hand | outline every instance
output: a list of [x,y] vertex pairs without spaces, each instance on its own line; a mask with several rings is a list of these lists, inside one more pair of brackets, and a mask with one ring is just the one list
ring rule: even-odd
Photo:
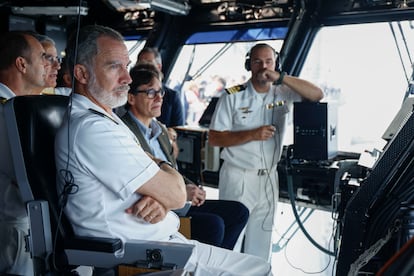
[[268,140],[268,139],[273,137],[276,130],[276,128],[272,125],[264,125],[266,126],[262,126],[254,130],[254,132],[253,136],[254,140]]
[[153,224],[157,223],[161,221],[166,217],[167,211],[162,204],[157,201],[151,197],[147,196],[143,196],[142,198],[133,204],[133,205],[126,209],[126,213],[130,214],[139,218],[141,218],[148,222]]
[[263,70],[258,71],[256,75],[256,79],[260,82],[273,82],[279,79],[280,75],[280,72],[264,68]]
[[175,159],[177,158],[179,153],[179,149],[177,143],[177,134],[175,130],[175,129],[170,127],[169,129],[168,127],[168,134],[173,151],[173,155]]
[[187,195],[187,199],[190,201],[192,201],[192,206],[200,206],[205,202],[206,194],[205,190],[199,187],[194,184],[188,184],[186,185]]

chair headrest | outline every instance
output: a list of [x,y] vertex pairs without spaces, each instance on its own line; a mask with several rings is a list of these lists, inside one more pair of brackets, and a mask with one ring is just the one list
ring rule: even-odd
[[[28,181],[22,181],[29,184],[32,194],[35,200],[47,200],[50,208],[51,226],[55,227],[59,217],[59,213],[58,198],[56,190],[56,171],[54,151],[54,142],[55,136],[62,122],[69,103],[69,97],[61,95],[31,95],[29,96],[18,96],[9,100],[8,105],[12,105],[13,115],[15,117],[17,130],[24,162],[24,166],[15,166],[16,174],[26,175]],[[18,170],[25,170],[25,172],[18,172]]]

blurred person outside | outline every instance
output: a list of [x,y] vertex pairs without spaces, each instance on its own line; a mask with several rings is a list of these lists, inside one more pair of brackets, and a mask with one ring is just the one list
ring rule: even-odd
[[226,86],[226,82],[225,78],[218,76],[213,76],[211,81],[210,83],[206,85],[203,98],[205,99],[205,101],[209,102],[211,98],[216,97],[220,97],[224,90]]
[[188,103],[188,107],[186,117],[186,124],[191,125],[189,126],[194,126],[198,125],[198,122],[202,115],[206,106],[205,102],[201,99],[198,85],[195,81],[191,81],[186,83],[184,87],[186,102]]

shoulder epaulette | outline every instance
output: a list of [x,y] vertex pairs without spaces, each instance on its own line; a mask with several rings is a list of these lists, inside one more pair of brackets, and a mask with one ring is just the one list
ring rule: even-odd
[[227,94],[234,94],[245,90],[247,86],[245,85],[247,84],[240,84],[242,85],[238,85],[228,88],[225,89],[225,90]]
[[2,104],[6,103],[7,99],[2,97],[0,97],[0,104]]

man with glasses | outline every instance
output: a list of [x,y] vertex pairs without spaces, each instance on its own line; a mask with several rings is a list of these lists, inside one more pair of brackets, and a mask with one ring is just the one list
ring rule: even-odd
[[[5,123],[3,109],[3,105],[0,103],[0,274],[33,275],[33,266],[30,254],[26,251],[24,237],[28,234],[29,224],[25,206],[22,200],[16,181]],[[9,32],[0,36],[0,97],[3,103],[12,97],[29,94],[35,94],[41,88],[45,86],[45,68],[47,64],[45,57],[45,52],[42,46],[39,42],[31,33],[25,32]]]
[[[127,113],[121,117],[122,119],[135,135],[145,151],[164,161],[170,162],[176,168],[176,162],[168,131],[164,125],[155,118],[160,116],[162,108],[161,107],[165,93],[160,84],[160,77],[156,67],[151,63],[139,63],[129,72],[133,81],[130,87],[126,107]],[[229,249],[233,249],[247,221],[249,212],[243,204],[235,201],[213,200],[206,200],[206,192],[201,188],[188,179],[184,178],[186,183],[187,201],[191,201],[192,205],[186,215],[191,217],[191,238],[212,245]]]
[[[163,89],[165,92],[164,100],[161,109],[161,115],[157,119],[168,127],[180,126],[184,125],[184,118],[183,105],[178,92],[170,88],[163,84]],[[160,73],[161,78],[162,80],[162,61],[160,52],[155,48],[148,47],[144,47],[139,53],[137,57],[137,63],[144,62],[149,62],[154,64]]]
[[61,68],[61,58],[59,58],[54,40],[47,36],[43,35],[37,34],[36,37],[42,45],[45,51],[45,58],[47,61],[48,66],[46,68],[45,83],[44,87],[38,89],[35,93],[42,94],[55,94],[55,88],[57,84],[57,78],[58,72]]

